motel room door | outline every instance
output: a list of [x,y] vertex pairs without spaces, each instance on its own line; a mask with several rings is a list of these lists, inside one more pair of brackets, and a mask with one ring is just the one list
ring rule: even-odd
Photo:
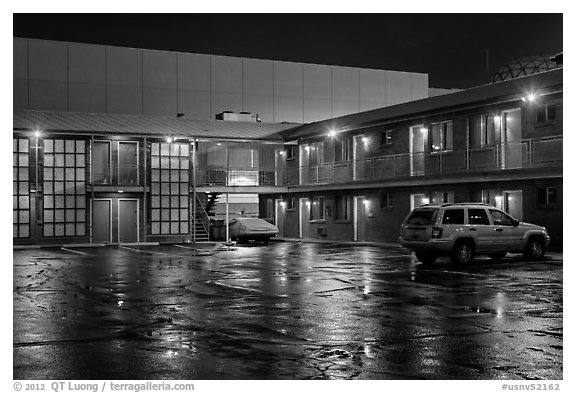
[[123,243],[133,243],[139,241],[139,224],[138,220],[139,212],[138,199],[118,199],[118,242]]
[[516,168],[521,168],[522,164],[521,123],[521,110],[519,108],[502,112],[502,139],[503,143],[502,156],[502,167],[507,169]]
[[355,196],[353,199],[353,210],[354,214],[353,219],[353,240],[361,242],[365,241],[366,209],[365,202],[365,198],[361,196]]
[[276,199],[275,202],[275,224],[279,231],[278,237],[283,237],[284,235],[284,219],[285,221],[284,213],[285,211],[283,207],[283,203],[282,199]]
[[108,243],[112,242],[112,199],[94,199],[92,205],[92,239],[93,243]]
[[421,125],[410,128],[410,140],[409,144],[410,150],[410,176],[422,176],[425,172],[425,156],[426,146],[428,142],[428,129]]
[[300,218],[299,223],[299,238],[309,238],[310,213],[310,202],[308,198],[301,198],[299,201]]

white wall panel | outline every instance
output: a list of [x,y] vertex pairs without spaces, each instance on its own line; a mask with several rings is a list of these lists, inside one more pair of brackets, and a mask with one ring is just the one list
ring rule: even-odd
[[226,93],[220,93],[212,92],[211,109],[211,114],[210,119],[214,119],[216,114],[226,111],[239,112],[243,111],[242,102],[242,94]]
[[344,116],[350,114],[359,112],[359,105],[358,101],[353,101],[333,100],[333,117]]
[[210,91],[210,55],[178,53],[178,89],[202,91],[206,92]]
[[332,97],[334,100],[359,101],[359,74],[358,69],[343,67],[332,67],[332,77],[333,93]]
[[177,91],[173,89],[148,88],[146,86],[143,90],[143,115],[160,116],[176,116],[177,112]]
[[143,86],[153,88],[162,88],[177,89],[177,57],[175,53],[160,51],[143,51]]
[[178,95],[178,113],[183,113],[186,118],[205,119],[211,119],[211,113],[210,104],[211,106],[210,92],[205,91],[183,90],[179,90]]
[[326,99],[330,100],[332,97],[332,71],[330,66],[303,64],[304,80],[303,93],[305,98],[314,99]]
[[29,109],[63,111],[68,111],[68,85],[64,82],[40,80],[29,80]]
[[306,123],[318,121],[330,118],[332,117],[332,101],[329,99],[323,99],[307,98],[307,96],[304,100],[304,107],[303,122]]
[[258,114],[262,122],[274,122],[274,102],[272,94],[268,96],[260,95],[244,95],[243,101],[244,103],[244,111],[253,113]]
[[137,49],[112,47],[106,47],[107,75],[107,84],[110,86],[125,86],[142,87],[142,51]]
[[83,83],[69,83],[69,110],[75,112],[91,112],[102,113],[106,111],[106,91],[105,86],[101,84]]
[[393,105],[409,101],[411,100],[412,91],[411,84],[412,82],[411,77],[411,73],[392,71],[386,71],[386,105]]
[[382,70],[361,69],[359,78],[360,92],[360,101],[373,102],[380,102],[384,107],[386,100],[386,72]]
[[428,74],[422,74],[412,73],[412,95],[411,99],[414,100],[428,98],[429,95],[428,90]]
[[13,43],[13,78],[21,78],[28,79],[28,45],[27,40],[14,38]]
[[274,62],[274,82],[275,84],[274,89],[276,98],[283,97],[288,97],[303,99],[303,65],[298,63],[278,62]]
[[385,104],[381,102],[361,101],[360,104],[360,111],[367,111],[381,108],[385,106]]
[[274,62],[269,60],[243,59],[243,91],[245,95],[263,95],[272,96],[274,92]]
[[65,82],[67,81],[68,74],[67,65],[67,43],[47,41],[29,40],[29,75],[30,79]]
[[290,122],[303,123],[303,102],[302,98],[286,97],[278,97],[278,95],[275,99],[274,110],[274,121],[278,123],[283,121]]
[[142,114],[142,87],[116,86],[108,85],[106,89],[107,97],[107,113],[128,114],[135,114],[139,115]]
[[21,79],[13,78],[13,105],[14,109],[18,110],[23,109],[28,109],[28,79]]
[[242,58],[216,56],[211,56],[211,86],[213,92],[232,93],[242,94]]
[[106,51],[105,47],[101,46],[81,44],[69,44],[68,52],[69,72],[69,82],[89,83],[105,85],[106,81]]

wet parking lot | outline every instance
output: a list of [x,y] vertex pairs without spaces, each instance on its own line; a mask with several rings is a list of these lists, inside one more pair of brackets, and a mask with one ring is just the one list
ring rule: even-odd
[[14,312],[13,379],[547,379],[562,379],[563,327],[562,255],[551,255],[541,262],[527,262],[519,255],[511,255],[499,262],[478,257],[470,266],[454,267],[446,258],[427,268],[402,248],[318,243],[276,242],[263,246],[177,245],[14,250]]

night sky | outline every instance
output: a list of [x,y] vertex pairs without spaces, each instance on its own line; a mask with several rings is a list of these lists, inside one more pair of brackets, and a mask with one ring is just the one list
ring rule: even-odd
[[368,68],[429,73],[429,87],[464,88],[485,84],[488,78],[486,54],[489,49],[489,73],[495,73],[499,66],[521,55],[530,54],[555,55],[563,50],[563,15],[558,14],[137,14],[14,14],[13,36],[186,52]]

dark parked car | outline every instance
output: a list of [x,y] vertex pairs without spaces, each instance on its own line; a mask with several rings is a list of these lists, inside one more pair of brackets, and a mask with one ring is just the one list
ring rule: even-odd
[[256,242],[261,242],[268,243],[271,237],[277,236],[279,232],[278,228],[274,225],[262,219],[256,218],[234,218],[229,221],[229,230],[231,239],[239,243],[246,243],[250,240],[254,240]]

